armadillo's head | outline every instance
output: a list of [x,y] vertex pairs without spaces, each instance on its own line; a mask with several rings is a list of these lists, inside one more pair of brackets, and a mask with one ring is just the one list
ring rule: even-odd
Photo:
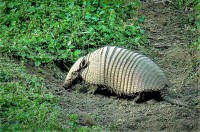
[[65,79],[63,86],[63,87],[67,89],[71,86],[73,81],[79,78],[81,78],[80,73],[81,73],[83,69],[87,67],[87,63],[85,57],[82,57],[76,61],[71,68],[68,73],[66,78]]

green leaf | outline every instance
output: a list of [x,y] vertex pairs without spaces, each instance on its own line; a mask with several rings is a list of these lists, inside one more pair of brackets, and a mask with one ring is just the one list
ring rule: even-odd
[[75,50],[74,55],[76,56],[74,57],[79,57],[81,53],[81,50]]
[[146,18],[145,16],[141,16],[138,20],[140,23],[144,23],[144,22]]
[[40,66],[41,64],[41,62],[37,61],[36,63],[35,61],[35,66]]

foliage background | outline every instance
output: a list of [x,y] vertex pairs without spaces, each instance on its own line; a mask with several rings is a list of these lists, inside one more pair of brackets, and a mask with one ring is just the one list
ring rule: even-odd
[[0,33],[1,40],[0,45],[3,51],[22,58],[32,59],[38,67],[41,63],[45,63],[57,61],[73,62],[82,55],[97,47],[109,44],[110,45],[120,45],[126,47],[137,47],[141,45],[143,41],[143,31],[137,23],[132,21],[139,7],[139,3],[138,1],[127,4],[126,5],[125,0],[116,1],[112,0],[111,1],[103,0],[82,0],[56,1],[50,0],[38,1],[33,1],[29,0],[23,1],[11,0],[13,1],[4,1],[0,3],[2,21],[0,21],[1,26]]

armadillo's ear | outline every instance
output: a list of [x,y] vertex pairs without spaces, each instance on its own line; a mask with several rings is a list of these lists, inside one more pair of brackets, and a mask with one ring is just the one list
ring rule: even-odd
[[88,63],[88,61],[84,58],[83,58],[80,64],[80,69],[87,67]]

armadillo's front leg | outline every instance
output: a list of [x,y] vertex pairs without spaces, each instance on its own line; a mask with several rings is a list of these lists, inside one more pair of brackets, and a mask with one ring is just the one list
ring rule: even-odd
[[141,92],[142,93],[140,93],[137,95],[136,96],[134,99],[135,104],[136,103],[139,103],[143,101],[144,101],[145,95],[145,94]]
[[86,93],[90,94],[94,94],[95,92],[96,90],[97,92],[98,86],[94,84],[90,84],[88,87],[89,91]]

